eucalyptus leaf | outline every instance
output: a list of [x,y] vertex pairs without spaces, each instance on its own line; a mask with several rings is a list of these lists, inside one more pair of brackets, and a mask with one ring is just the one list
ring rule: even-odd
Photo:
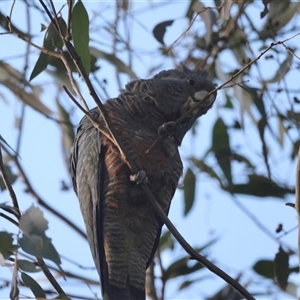
[[166,34],[166,29],[167,27],[172,25],[174,21],[175,20],[169,20],[160,23],[155,26],[153,30],[153,34],[157,41],[163,45],[165,45],[164,38],[165,32]]
[[288,253],[284,251],[282,247],[280,245],[278,252],[275,257],[274,262],[274,268],[276,280],[277,284],[279,285],[281,289],[286,290],[288,283],[288,278],[290,273],[289,266],[289,257]]
[[196,181],[196,177],[192,170],[189,167],[183,179],[184,191],[184,204],[185,202],[184,209],[184,215],[186,216],[192,208],[194,203],[195,197]]
[[41,298],[46,299],[47,297],[44,291],[37,281],[27,274],[23,272],[21,272],[21,277],[25,285],[25,286],[29,287],[36,298]]
[[72,13],[72,33],[74,44],[75,49],[80,57],[85,70],[88,75],[90,73],[91,63],[91,57],[89,47],[89,17],[84,5],[82,1],[80,0],[75,4]]
[[227,130],[227,128],[225,124],[221,118],[218,118],[214,125],[212,139],[212,149],[220,167],[222,170],[226,178],[229,185],[233,184],[232,183],[231,162],[231,151],[229,141],[229,136]]
[[23,271],[28,272],[40,272],[41,270],[41,268],[37,266],[34,262],[28,260],[22,259],[18,259],[17,262],[17,267]]
[[0,234],[0,242],[1,240],[0,247],[0,252],[2,255],[4,259],[8,258],[13,250],[15,249],[15,246],[13,244],[13,238],[12,234],[11,234],[7,232],[1,231]]
[[265,260],[260,260],[255,263],[253,267],[253,270],[257,273],[262,276],[270,279],[274,279],[275,274],[274,271],[274,263],[272,260],[268,260],[264,259]]

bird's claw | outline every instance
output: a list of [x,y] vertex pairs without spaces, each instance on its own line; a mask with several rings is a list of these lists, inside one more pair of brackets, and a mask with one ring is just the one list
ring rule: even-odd
[[137,184],[147,183],[148,182],[148,178],[145,171],[144,170],[140,170],[137,174],[131,175],[130,174],[130,179],[131,181],[136,183]]
[[161,137],[165,135],[174,136],[178,130],[180,126],[179,124],[174,121],[170,121],[163,124],[158,128],[158,136]]
[[175,155],[176,151],[176,147],[174,141],[174,137],[168,136],[163,140],[162,144],[164,149],[168,156],[173,157]]

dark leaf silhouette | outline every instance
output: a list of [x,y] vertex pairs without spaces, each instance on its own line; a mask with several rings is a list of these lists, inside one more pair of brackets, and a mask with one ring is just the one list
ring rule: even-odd
[[165,45],[164,41],[164,37],[166,30],[167,27],[173,24],[174,20],[170,20],[157,24],[153,30],[153,34],[157,41],[161,43],[163,45]]

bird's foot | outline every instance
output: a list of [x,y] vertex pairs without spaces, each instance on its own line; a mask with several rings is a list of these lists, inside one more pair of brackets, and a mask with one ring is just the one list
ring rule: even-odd
[[130,174],[130,179],[131,181],[136,183],[137,184],[147,183],[148,182],[148,178],[145,171],[144,170],[140,170],[137,174],[131,175]]
[[163,139],[162,144],[164,149],[168,156],[172,157],[175,155],[177,146],[176,145],[174,137],[178,131],[182,127],[177,123],[173,121],[171,121],[161,125],[158,129],[158,135],[159,139]]
[[158,129],[158,134],[159,138],[165,135],[172,136],[173,136],[179,131],[181,127],[180,124],[177,123],[173,121],[172,121],[162,124]]

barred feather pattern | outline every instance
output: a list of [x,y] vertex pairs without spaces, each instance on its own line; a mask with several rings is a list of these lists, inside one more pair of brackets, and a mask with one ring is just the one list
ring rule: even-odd
[[[75,192],[78,196],[86,227],[89,243],[102,284],[102,292],[105,297],[111,300],[118,299],[145,299],[145,271],[152,260],[157,247],[161,231],[162,223],[144,194],[141,186],[130,180],[131,171],[111,139],[97,108],[90,111],[94,118],[98,120],[101,128],[105,134],[101,133],[93,127],[88,118],[84,117],[80,123],[77,133],[71,157],[71,173]],[[156,199],[167,214],[169,210],[170,204],[182,172],[182,164],[178,150],[178,142],[169,138],[168,143],[172,143],[175,151],[171,156],[166,150],[162,139],[157,139],[158,128],[167,122],[176,121],[186,104],[197,91],[201,90],[210,91],[215,87],[203,75],[185,69],[174,72],[168,70],[152,79],[135,81],[129,83],[119,97],[107,100],[104,105],[113,125],[121,139],[121,142],[139,169],[146,172],[148,179],[148,185]],[[182,126],[180,136],[184,135],[198,115],[194,114],[188,118],[187,126]],[[212,103],[206,103],[199,115],[205,113],[211,107]],[[187,83],[187,77],[193,78],[193,82]],[[146,150],[157,140],[147,154]]]

